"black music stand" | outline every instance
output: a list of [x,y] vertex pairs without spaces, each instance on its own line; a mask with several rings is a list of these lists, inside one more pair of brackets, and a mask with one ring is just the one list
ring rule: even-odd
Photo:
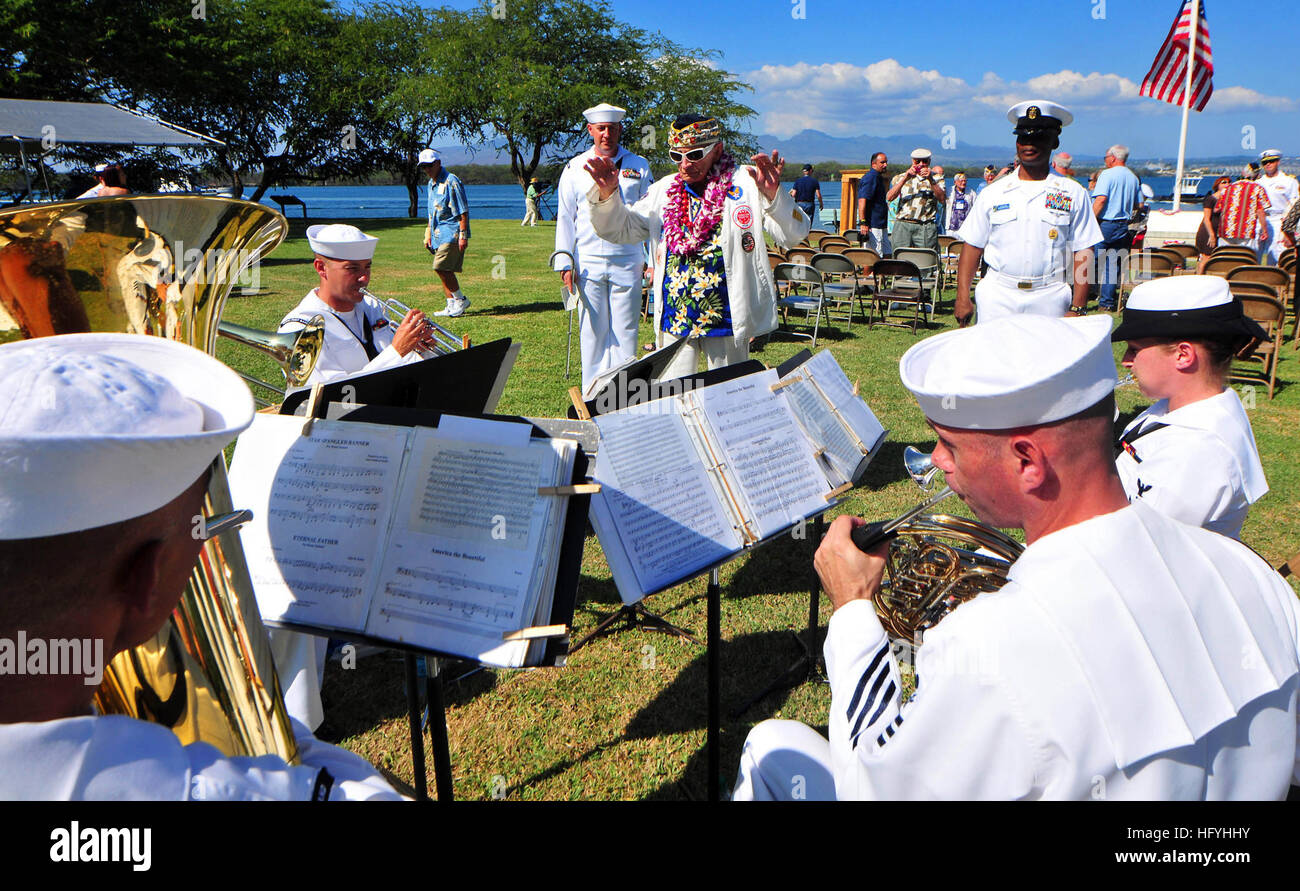
[[[765,370],[762,362],[751,360],[669,381],[654,381],[655,377],[684,343],[683,339],[624,366],[610,375],[604,387],[585,403],[586,411],[593,417],[633,405],[682,393],[687,390],[724,382]],[[676,635],[698,645],[700,641],[694,635],[646,608],[641,600],[633,604],[622,604],[617,609],[601,618],[593,630],[573,644],[570,652],[575,652],[597,637],[615,631],[641,627],[645,630]],[[577,409],[571,406],[569,416],[576,417]],[[614,627],[621,620],[622,626]]]
[[[453,801],[452,771],[447,730],[443,679],[437,665],[438,658],[475,662],[463,655],[420,648],[348,631],[349,638],[403,652],[415,786],[418,800],[428,800],[416,662],[416,655],[430,656],[434,666],[427,672],[425,687],[428,722],[433,748],[436,792],[439,801]],[[571,627],[581,567],[590,495],[572,495],[561,540],[556,583],[549,623]],[[436,427],[444,412],[387,406],[332,403],[317,410],[327,419],[381,424]],[[526,418],[517,416],[479,415],[491,420],[531,423],[533,438],[558,436],[576,440],[579,446],[571,480],[575,485],[586,481],[588,473],[587,446],[596,443],[596,432],[590,422]],[[567,637],[548,638],[540,666],[563,666],[571,649]],[[278,626],[310,633],[337,633],[334,631],[281,622]]]

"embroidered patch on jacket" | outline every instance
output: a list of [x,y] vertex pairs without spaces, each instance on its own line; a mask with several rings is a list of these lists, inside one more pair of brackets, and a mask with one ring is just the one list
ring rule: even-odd
[[749,232],[743,233],[741,243],[745,252],[752,252],[755,247],[755,241],[753,235]]
[[1049,191],[1046,196],[1046,205],[1047,209],[1067,212],[1071,211],[1072,205],[1072,200],[1070,196],[1064,192],[1054,191]]
[[743,191],[741,187],[737,185],[733,185],[727,192],[727,197],[733,200],[737,200],[741,199],[743,195]]
[[747,206],[743,205],[735,209],[733,216],[733,220],[736,225],[743,229],[748,229],[752,226],[753,219],[752,210]]

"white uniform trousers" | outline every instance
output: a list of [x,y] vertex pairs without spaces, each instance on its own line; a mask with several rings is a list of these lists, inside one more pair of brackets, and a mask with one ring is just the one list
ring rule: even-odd
[[1268,242],[1262,246],[1263,250],[1260,263],[1277,266],[1280,261],[1281,255],[1286,248],[1286,244],[1281,229],[1282,215],[1268,215],[1267,220],[1270,238]]
[[761,722],[750,731],[744,743],[737,780],[732,796],[732,801],[830,801],[836,798],[829,740],[801,722],[774,719]]
[[329,638],[285,629],[267,628],[274,660],[288,714],[314,732],[323,721],[323,706],[320,698]]
[[1018,288],[999,280],[998,274],[991,271],[975,286],[976,322],[983,322],[1014,314],[1035,314],[1064,317],[1072,300],[1072,289],[1065,282],[1053,282],[1027,290]]
[[607,274],[588,275],[585,271],[580,277],[580,286],[585,299],[580,304],[580,343],[583,394],[589,395],[588,390],[595,378],[606,371],[630,360],[637,355],[637,338],[641,307],[640,273],[639,268],[633,285],[612,281]]
[[880,257],[887,258],[891,256],[892,252],[892,247],[889,239],[888,230],[883,228],[869,228],[868,233],[868,240],[861,246],[868,247],[876,252]]
[[[749,358],[748,342],[742,347],[736,347],[732,335],[688,338],[688,342],[682,346],[664,369],[659,380],[672,380],[697,373],[701,352],[707,360],[707,368],[711,370],[745,361]],[[663,334],[664,346],[674,343],[682,338],[673,335]]]

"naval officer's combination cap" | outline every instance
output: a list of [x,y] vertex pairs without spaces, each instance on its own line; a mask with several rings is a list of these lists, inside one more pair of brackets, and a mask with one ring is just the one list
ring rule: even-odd
[[1014,132],[1018,135],[1032,135],[1045,132],[1059,133],[1062,128],[1073,121],[1073,114],[1062,105],[1046,100],[1031,100],[1013,105],[1007,112],[1007,119],[1016,126]]

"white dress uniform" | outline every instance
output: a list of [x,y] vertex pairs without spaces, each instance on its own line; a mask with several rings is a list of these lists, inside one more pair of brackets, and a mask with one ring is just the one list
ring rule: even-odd
[[1159,400],[1128,425],[1121,437],[1122,446],[1115,463],[1130,500],[1138,499],[1170,517],[1238,539],[1250,505],[1269,491],[1249,421],[1237,393],[1229,387],[1218,395],[1168,411],[1168,400]]
[[[421,360],[420,354],[413,350],[405,356],[400,356],[392,346],[394,329],[377,300],[367,297],[349,313],[338,313],[317,295],[317,289],[312,289],[295,308],[284,317],[278,329],[281,333],[301,330],[315,314],[323,315],[325,322],[325,337],[320,357],[305,386],[329,382],[338,378],[381,370]],[[373,360],[368,357],[363,344],[368,323],[374,347],[378,352]]]
[[42,722],[0,725],[0,762],[10,767],[0,774],[0,800],[211,800],[230,801],[301,800],[402,800],[370,763],[351,752],[316,740],[300,724],[294,723],[301,763],[293,766],[274,756],[229,758],[207,743],[184,744],[166,727],[123,716],[87,716]]
[[1042,181],[1021,180],[1014,172],[982,189],[959,232],[963,241],[985,251],[983,257],[990,270],[973,289],[978,323],[1014,313],[1033,313],[1063,317],[1072,301],[1073,253],[1091,248],[1102,241],[1101,229],[1093,215],[1087,191],[1075,181],[1052,172]]
[[1290,206],[1300,195],[1300,188],[1295,177],[1280,171],[1273,177],[1261,176],[1255,181],[1266,190],[1270,203],[1266,216],[1270,235],[1270,240],[1266,256],[1268,264],[1276,265],[1286,247],[1281,231],[1281,222]]
[[735,799],[814,798],[831,786],[840,799],[1281,799],[1300,778],[1297,768],[1297,687],[1300,683],[1300,630],[1293,591],[1265,562],[1239,542],[1172,520],[1139,502],[1042,537],[1027,548],[1010,570],[1008,586],[964,604],[927,633],[916,659],[917,693],[903,705],[898,667],[871,603],[853,600],[831,617],[825,648],[832,698],[828,740],[794,722],[765,722],[746,740]]
[[[558,205],[555,250],[569,252],[576,260],[575,284],[580,294],[580,343],[583,393],[600,374],[637,356],[637,332],[641,306],[641,287],[645,256],[644,244],[618,244],[599,238],[592,229],[586,193],[595,184],[583,167],[595,154],[594,147],[568,162],[557,185]],[[653,181],[648,160],[621,147],[612,162],[619,168],[619,188],[625,204],[632,206],[646,194]],[[571,268],[568,258],[557,258],[556,270]]]

